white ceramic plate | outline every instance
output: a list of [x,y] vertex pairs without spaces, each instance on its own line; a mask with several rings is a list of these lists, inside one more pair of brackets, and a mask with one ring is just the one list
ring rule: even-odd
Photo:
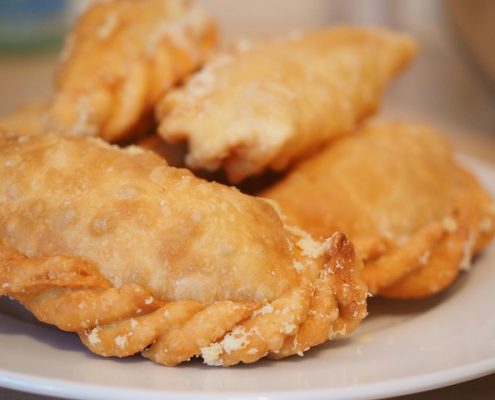
[[[495,302],[495,247],[493,244],[476,262],[471,272],[462,277],[452,289],[438,297],[424,301],[400,302],[371,299],[370,316],[352,338],[326,344],[308,352],[303,358],[295,357],[277,362],[263,361],[253,365],[222,369],[203,366],[199,361],[176,368],[160,367],[138,357],[124,360],[99,358],[89,353],[79,342],[77,337],[37,323],[15,303],[5,299],[0,301],[0,386],[54,396],[87,399],[266,399],[369,399],[417,392],[467,380],[495,372],[495,319],[493,309]],[[495,168],[472,160],[465,159],[491,191],[495,195]]]

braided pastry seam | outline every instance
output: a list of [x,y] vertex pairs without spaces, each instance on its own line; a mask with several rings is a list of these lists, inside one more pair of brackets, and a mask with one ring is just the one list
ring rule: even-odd
[[[463,269],[468,269],[473,254],[480,250],[495,233],[495,212],[491,211],[491,202],[485,196],[476,183],[475,187],[461,191],[450,214],[442,220],[432,223],[416,234],[404,245],[384,252],[364,260],[365,264],[363,275],[371,293],[387,297],[400,298],[419,297],[437,292],[449,286]],[[476,195],[480,197],[479,202],[473,204],[472,197]],[[469,175],[467,179],[474,179]]]
[[343,234],[336,234],[330,241],[329,257],[315,282],[306,282],[290,290],[270,303],[260,304],[220,301],[207,305],[194,301],[176,301],[165,303],[156,299],[137,284],[128,284],[116,289],[88,262],[77,258],[63,257],[27,257],[4,244],[0,244],[0,296],[7,295],[19,301],[41,321],[55,325],[63,330],[76,332],[85,346],[94,353],[104,356],[126,357],[139,352],[156,363],[172,366],[201,355],[206,364],[228,366],[241,362],[252,363],[263,357],[280,358],[301,352],[328,339],[351,332],[366,314],[366,287],[359,281],[360,265],[356,263],[352,245]]
[[481,188],[471,175],[461,170],[462,178],[466,180],[468,186],[460,191],[454,208],[450,216],[444,219],[441,224],[444,231],[444,236],[428,250],[418,255],[419,267],[391,285],[382,289],[379,294],[388,297],[398,298],[405,297],[419,297],[437,292],[449,286],[459,275],[463,271],[469,270],[473,256],[483,248],[495,234],[495,208],[492,201]]
[[377,257],[373,260],[369,261],[365,261],[365,267],[363,271],[363,278],[367,283],[370,293],[374,295],[378,293],[383,289],[392,285],[407,274],[421,267],[421,256],[430,251],[432,247],[439,243],[447,233],[441,223],[435,223],[427,226],[410,238],[408,242],[401,246],[396,247],[387,253]]
[[[151,113],[154,105],[165,92],[200,67],[216,44],[217,37],[215,24],[211,18],[204,14],[201,29],[191,26],[188,15],[195,12],[192,8],[185,10],[184,14],[169,22],[168,27],[158,27],[149,33],[148,44],[130,56],[126,54],[125,45],[120,42],[115,43],[114,37],[135,27],[124,22],[112,24],[108,37],[98,32],[99,17],[107,8],[119,6],[115,0],[116,5],[96,5],[83,14],[67,44],[61,58],[58,73],[55,78],[57,92],[49,108],[43,125],[43,130],[70,133],[77,135],[102,136],[105,140],[114,142],[128,138],[146,115]],[[109,43],[113,43],[112,55],[117,67],[103,73],[97,68],[89,69],[92,73],[88,81],[93,84],[81,85],[85,77],[76,78],[84,69],[86,58],[76,57],[86,50],[85,46],[89,42],[95,48],[93,53],[108,52]]]

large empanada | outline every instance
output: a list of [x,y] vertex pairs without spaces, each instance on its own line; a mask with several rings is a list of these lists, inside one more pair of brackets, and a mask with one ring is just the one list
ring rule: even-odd
[[45,130],[77,135],[99,136],[111,142],[127,139],[142,119],[147,117],[158,99],[175,84],[182,80],[201,65],[216,42],[216,28],[210,17],[201,9],[184,0],[110,0],[95,3],[80,17],[74,30],[67,40],[56,81],[56,94],[47,116]]
[[167,140],[173,142],[187,140],[189,146],[188,167],[213,170],[223,166],[231,181],[236,182],[269,168],[281,170],[294,160],[306,155],[330,138],[352,131],[358,122],[375,111],[379,103],[382,91],[391,78],[410,62],[415,53],[415,44],[409,37],[386,31],[339,27],[306,34],[235,47],[231,51],[217,55],[201,72],[190,79],[185,86],[170,92],[159,105],[157,113],[160,120],[160,134]]
[[495,231],[495,212],[492,202],[474,178],[454,162],[450,147],[435,131],[420,124],[377,123],[366,127],[358,133],[331,144],[319,154],[295,167],[286,177],[261,194],[278,202],[291,223],[297,224],[316,236],[324,237],[335,231],[341,231],[349,235],[364,258],[364,276],[371,293],[392,297],[420,297],[438,292],[453,282],[462,268],[468,265],[471,256],[488,243]]
[[0,134],[0,295],[8,295],[20,301],[42,321],[53,324],[64,330],[78,332],[85,345],[98,354],[124,356],[139,352],[161,364],[174,365],[200,354],[208,364],[225,366],[243,362],[253,362],[265,356],[279,358],[302,352],[312,346],[352,331],[366,314],[366,287],[360,278],[361,264],[355,258],[352,244],[341,233],[319,243],[297,228],[285,225],[269,202],[242,194],[235,189],[195,178],[190,172],[170,167],[152,152],[133,147],[123,150],[97,139],[52,135],[14,137],[8,134]]

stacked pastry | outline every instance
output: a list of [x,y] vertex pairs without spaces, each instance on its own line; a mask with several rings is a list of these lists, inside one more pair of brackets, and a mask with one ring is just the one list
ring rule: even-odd
[[[209,366],[254,362],[265,356],[276,359],[303,352],[325,341],[350,334],[366,315],[367,293],[407,298],[431,295],[449,286],[495,233],[495,211],[491,200],[471,174],[456,164],[449,146],[431,128],[414,124],[361,124],[378,109],[382,93],[389,81],[409,63],[415,54],[415,43],[405,35],[381,30],[339,27],[252,43],[244,42],[221,51],[216,50],[215,24],[205,11],[182,0],[113,0],[95,3],[81,16],[65,47],[52,98],[26,107],[0,121],[0,294],[17,299],[41,321],[78,334],[88,349],[103,356],[123,357],[138,353],[162,365],[175,365],[200,355]],[[242,191],[248,181],[263,189],[256,198],[228,185],[238,184]],[[266,180],[267,171],[278,173]]]

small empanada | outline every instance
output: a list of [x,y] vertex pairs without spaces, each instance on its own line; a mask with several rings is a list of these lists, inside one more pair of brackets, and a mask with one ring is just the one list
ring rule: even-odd
[[298,165],[281,181],[261,194],[278,202],[290,222],[298,225],[318,237],[325,237],[332,232],[341,231],[349,235],[364,259],[364,277],[371,293],[392,297],[422,297],[438,292],[453,282],[462,268],[467,266],[472,256],[488,243],[495,231],[495,210],[492,202],[473,176],[456,164],[449,146],[434,130],[418,124],[378,123],[367,126],[355,135],[344,138],[329,146],[313,158]]
[[45,131],[54,131],[72,135],[100,136],[111,143],[128,138],[142,118],[146,118],[159,98],[174,85],[185,78],[202,64],[216,42],[216,28],[211,18],[200,8],[184,0],[111,0],[102,2],[95,2],[79,19],[74,30],[67,40],[56,79],[56,94],[47,116]]
[[358,122],[376,110],[384,87],[414,56],[416,47],[413,41],[405,35],[378,30],[340,27],[258,43],[251,46],[237,46],[229,52],[219,54],[199,73],[191,78],[184,86],[168,93],[158,107],[157,113],[160,120],[160,133],[168,142],[187,141],[189,145],[187,163],[189,167],[213,170],[224,167],[231,181],[236,183],[249,176],[261,173],[266,169],[283,170],[293,161],[304,156],[332,137],[352,131]]
[[174,365],[201,354],[208,364],[229,366],[241,362],[253,362],[265,356],[279,358],[298,353],[334,337],[350,333],[366,314],[366,287],[360,277],[361,263],[355,258],[352,244],[341,233],[319,243],[297,228],[285,225],[269,202],[242,194],[235,189],[195,178],[189,171],[170,167],[152,152],[133,147],[123,150],[94,138],[51,135],[17,137],[4,133],[0,138],[0,295],[8,295],[20,301],[40,320],[79,334],[85,345],[94,352],[106,356],[126,356],[139,352],[161,364]]

